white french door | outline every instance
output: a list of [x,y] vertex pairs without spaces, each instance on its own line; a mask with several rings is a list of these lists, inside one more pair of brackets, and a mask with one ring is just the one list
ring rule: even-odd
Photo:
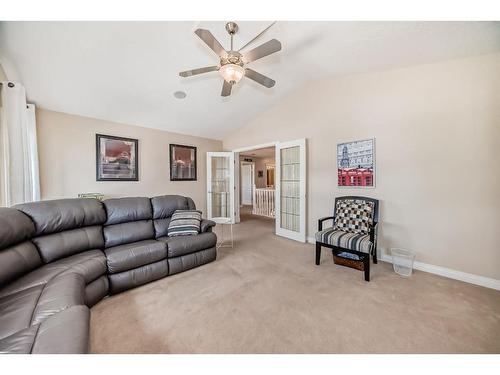
[[207,152],[207,219],[227,219],[234,224],[234,191],[235,187],[234,180],[234,152]]
[[305,139],[291,141],[277,144],[276,153],[276,234],[285,237],[302,242],[306,242],[306,144]]
[[241,179],[241,205],[252,205],[253,203],[254,176],[254,167],[252,163],[242,162],[240,167]]

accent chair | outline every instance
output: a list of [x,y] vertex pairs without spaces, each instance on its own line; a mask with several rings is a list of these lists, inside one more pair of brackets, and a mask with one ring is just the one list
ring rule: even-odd
[[[321,251],[322,246],[332,249],[332,254],[337,256],[342,253],[347,253],[357,256],[363,263],[364,274],[366,282],[370,280],[370,254],[375,264],[377,263],[377,233],[379,202],[377,199],[358,196],[342,196],[335,198],[335,204],[333,216],[320,218],[318,221],[318,231],[315,236],[316,240],[316,265],[320,265]],[[334,225],[323,230],[323,221],[332,220]]]

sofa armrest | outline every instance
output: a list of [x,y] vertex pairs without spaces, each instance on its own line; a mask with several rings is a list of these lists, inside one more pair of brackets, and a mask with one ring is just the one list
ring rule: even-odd
[[200,233],[209,232],[213,231],[212,230],[212,226],[213,228],[216,224],[214,221],[205,219],[203,219],[201,220],[200,229]]
[[321,231],[323,227],[323,222],[327,220],[333,220],[336,218],[333,216],[328,216],[330,217],[325,217],[318,219],[318,231]]

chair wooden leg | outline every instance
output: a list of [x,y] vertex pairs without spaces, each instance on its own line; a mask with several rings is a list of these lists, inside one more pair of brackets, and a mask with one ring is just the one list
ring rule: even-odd
[[373,251],[373,263],[376,264],[378,263],[377,254],[377,248],[375,247]]
[[316,242],[316,256],[315,263],[316,265],[320,265],[321,253],[321,247],[320,243]]
[[365,281],[369,282],[370,280],[370,259],[369,254],[363,259],[364,267],[364,271]]

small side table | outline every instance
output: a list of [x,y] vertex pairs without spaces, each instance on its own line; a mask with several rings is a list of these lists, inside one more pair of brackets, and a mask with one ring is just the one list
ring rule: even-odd
[[[216,244],[217,249],[218,249],[222,247],[228,247],[233,248],[234,243],[233,232],[233,224],[230,218],[222,217],[217,217],[209,219],[213,221],[218,225],[221,225],[221,238],[217,245]],[[230,233],[230,237],[226,238],[225,232],[224,228],[229,225]]]

